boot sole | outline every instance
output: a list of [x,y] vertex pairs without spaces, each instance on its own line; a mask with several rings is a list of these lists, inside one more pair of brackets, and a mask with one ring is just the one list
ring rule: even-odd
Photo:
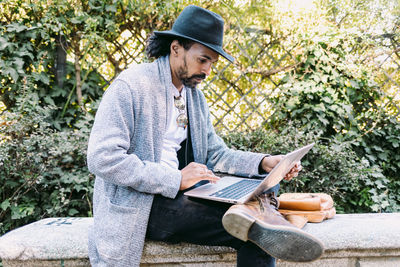
[[276,258],[287,261],[304,262],[312,261],[320,257],[324,250],[322,242],[309,234],[299,229],[292,227],[268,224],[257,220],[243,213],[237,212],[229,212],[222,218],[223,225],[227,232],[236,237],[244,241],[249,240],[258,246],[270,255]]

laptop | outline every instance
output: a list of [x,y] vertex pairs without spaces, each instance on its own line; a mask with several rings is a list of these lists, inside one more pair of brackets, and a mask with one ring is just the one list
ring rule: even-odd
[[205,199],[236,204],[243,204],[253,199],[267,190],[278,184],[302,157],[315,145],[312,143],[285,155],[282,159],[270,172],[264,179],[252,179],[229,176],[224,176],[216,184],[207,183],[189,190],[184,193],[186,195],[192,197]]

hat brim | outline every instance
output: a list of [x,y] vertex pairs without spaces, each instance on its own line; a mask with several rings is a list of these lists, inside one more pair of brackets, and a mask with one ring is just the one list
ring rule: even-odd
[[234,58],[234,57],[225,52],[222,48],[222,47],[208,43],[203,42],[194,38],[188,37],[190,36],[183,35],[172,30],[169,30],[165,31],[154,31],[154,34],[161,36],[170,36],[175,37],[173,36],[185,38],[199,43],[211,49],[219,54],[225,58],[229,61],[233,63],[235,59]]

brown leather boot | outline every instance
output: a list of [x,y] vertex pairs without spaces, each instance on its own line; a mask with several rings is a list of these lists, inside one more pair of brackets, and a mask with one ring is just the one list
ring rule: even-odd
[[271,194],[264,194],[254,201],[244,204],[232,205],[224,215],[222,221],[224,227],[227,232],[239,239],[245,241],[250,240],[272,256],[276,258],[288,261],[292,261],[303,262],[315,260],[321,256],[324,250],[323,245],[321,241],[291,224],[277,211],[278,205],[278,200]]

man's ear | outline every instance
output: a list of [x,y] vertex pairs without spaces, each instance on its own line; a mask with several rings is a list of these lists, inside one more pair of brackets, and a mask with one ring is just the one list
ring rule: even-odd
[[170,51],[171,55],[176,56],[179,54],[179,49],[180,51],[181,46],[177,40],[173,40],[170,46]]

